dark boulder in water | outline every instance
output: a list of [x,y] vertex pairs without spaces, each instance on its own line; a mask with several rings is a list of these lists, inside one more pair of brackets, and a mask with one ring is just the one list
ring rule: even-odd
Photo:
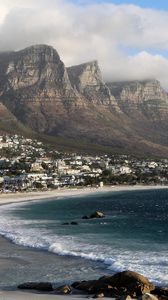
[[86,215],[81,218],[83,219],[89,219],[100,218],[104,218],[105,216],[105,214],[104,213],[99,211],[95,211],[95,212],[90,215],[91,216],[86,216]]
[[53,291],[53,288],[51,283],[49,282],[28,282],[18,285],[18,288],[21,289],[29,289],[33,290],[46,291]]
[[72,223],[64,222],[66,223],[62,223],[62,225],[78,225],[78,223],[74,221],[70,222]]
[[72,224],[70,225],[78,225],[78,223],[74,221],[70,223]]
[[95,211],[94,213],[90,215],[91,220],[93,218],[104,218],[105,216],[105,214],[104,213],[99,211]]
[[89,219],[89,216],[83,216],[82,219]]

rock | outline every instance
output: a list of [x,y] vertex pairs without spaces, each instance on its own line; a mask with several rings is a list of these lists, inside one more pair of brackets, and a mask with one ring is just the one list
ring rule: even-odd
[[86,216],[86,215],[81,218],[83,219],[90,219],[97,218],[101,218],[105,217],[104,213],[103,213],[99,211],[95,211],[95,212],[90,215],[91,216]]
[[84,97],[91,102],[95,104],[104,105],[109,105],[113,107],[113,110],[120,111],[115,98],[110,92],[110,90],[104,82],[102,78],[101,70],[100,69],[97,61],[92,61],[80,65],[74,66],[67,68],[68,73],[72,86]]
[[105,217],[104,213],[97,211],[95,212],[89,216],[91,217],[89,218],[101,218]]
[[167,296],[168,299],[168,288],[160,287],[155,287],[155,289],[150,293],[158,296]]
[[70,225],[78,225],[78,223],[74,221],[70,223],[72,224]]
[[105,283],[98,280],[87,280],[89,281],[74,282],[72,285],[75,289],[84,291],[91,294],[94,293],[99,293],[101,292],[106,293],[106,296],[112,293],[112,289],[113,289],[111,285],[105,284]]
[[89,219],[89,217],[87,216],[83,216],[82,219]]
[[126,295],[119,297],[119,300],[132,300],[131,296],[127,295]]
[[149,293],[145,293],[145,294],[138,298],[138,300],[157,300],[159,299],[155,296]]
[[103,213],[99,211],[96,211],[92,214],[91,214],[89,218],[92,218],[90,219],[95,218],[104,218],[105,217],[104,213]]
[[87,282],[85,281],[77,281],[73,283],[72,282],[71,286],[76,289],[77,289],[78,286],[82,283]]
[[128,291],[130,293],[136,293],[138,297],[139,296],[146,293],[151,291],[154,290],[155,286],[151,283],[149,281],[146,277],[135,272],[129,271],[125,271],[116,274],[112,276],[105,276],[100,278],[99,280],[110,285],[119,289],[125,287]]
[[28,282],[18,285],[18,288],[21,289],[29,289],[43,291],[53,291],[53,288],[51,283],[49,282]]
[[103,292],[99,292],[92,297],[94,298],[103,298],[105,296]]
[[98,292],[101,288],[98,281],[96,280],[88,280],[90,281],[85,281],[77,282],[72,284],[73,287],[79,290],[86,291],[88,293],[94,293]]
[[62,225],[78,225],[78,223],[74,221],[70,222],[72,223],[64,222],[66,223],[62,223]]
[[84,291],[89,294],[96,293],[96,295],[99,294],[103,293],[105,297],[115,297],[119,296],[120,293],[118,289],[101,281],[97,280],[90,280],[88,281],[74,282],[72,285],[73,288]]
[[70,294],[72,290],[70,286],[68,285],[64,285],[62,286],[61,286],[55,289],[56,292],[60,294]]

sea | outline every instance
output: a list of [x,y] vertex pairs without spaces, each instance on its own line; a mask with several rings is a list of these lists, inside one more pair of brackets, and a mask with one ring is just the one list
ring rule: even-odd
[[[8,239],[10,242],[8,247],[13,244],[19,245],[20,249],[28,249],[36,254],[37,259],[40,257],[37,267],[30,267],[29,271],[25,272],[22,281],[27,281],[28,275],[31,272],[32,279],[36,279],[55,282],[72,282],[76,280],[84,280],[97,278],[104,274],[113,274],[125,270],[130,270],[141,273],[147,277],[157,285],[168,286],[168,189],[149,189],[147,190],[121,191],[113,192],[98,192],[89,195],[68,197],[60,197],[55,201],[52,199],[15,204],[6,205],[0,207],[0,235]],[[104,212],[106,218],[96,219],[82,219],[83,216],[92,214],[96,210]],[[13,281],[16,276],[16,272],[13,272]],[[77,225],[71,225],[71,223],[76,221]],[[22,252],[20,251],[19,257],[22,258]],[[30,252],[27,256],[31,261]],[[36,258],[32,265],[36,263]],[[70,225],[64,225],[68,222]]]

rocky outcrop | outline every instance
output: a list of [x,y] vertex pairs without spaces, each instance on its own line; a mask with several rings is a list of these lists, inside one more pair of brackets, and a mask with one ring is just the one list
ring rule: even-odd
[[72,292],[72,288],[68,285],[62,285],[64,286],[60,286],[55,289],[54,292],[58,294],[65,295],[70,294]]
[[89,293],[94,293],[103,292],[106,296],[110,295],[113,296],[126,294],[128,295],[132,295],[139,296],[151,291],[155,289],[154,284],[150,283],[148,279],[141,275],[135,272],[129,271],[125,271],[116,274],[112,276],[105,276],[98,279],[100,280],[91,281],[87,281],[78,283],[74,283],[73,286],[77,289],[86,291]]
[[53,288],[51,283],[49,282],[28,282],[26,283],[20,284],[18,287],[18,289],[28,289],[32,290],[47,291],[53,291]]
[[134,113],[133,117],[141,113],[144,117],[149,118],[154,121],[159,119],[164,120],[168,115],[168,96],[165,90],[161,86],[160,82],[156,80],[147,80],[141,81],[106,83],[114,97],[115,97],[120,108],[123,112],[129,115],[132,113]]
[[72,107],[77,100],[77,98],[68,77],[67,71],[56,50],[51,47],[44,45],[40,45],[27,48],[25,50],[8,54],[4,60],[0,60],[1,69],[0,76],[0,81],[5,80],[5,84],[1,85],[0,94],[2,99],[1,101],[23,122],[28,124],[31,128],[40,132],[50,132],[56,127],[58,119],[56,119],[61,113],[63,117],[66,113],[67,107]]
[[22,284],[17,287],[20,289],[32,289],[47,292],[45,291],[51,292],[55,294],[60,294],[65,295],[72,294],[70,293],[77,295],[75,290],[79,290],[86,294],[90,294],[94,295],[93,298],[97,298],[110,297],[117,299],[124,300],[136,299],[141,300],[167,300],[167,288],[159,287],[155,287],[147,278],[140,274],[132,271],[125,271],[123,272],[117,273],[111,276],[103,276],[97,280],[81,281],[74,282],[71,286],[66,284],[58,287],[57,288],[53,288],[52,284],[48,282],[30,282]]
[[168,298],[168,287],[162,288],[164,287],[155,287],[155,288],[151,293],[155,295],[162,296],[164,296]]
[[69,223],[69,222],[62,223],[62,225],[77,225],[79,224],[75,221],[73,221]]
[[103,80],[97,61],[90,62],[77,66],[66,68],[55,49],[46,45],[36,45],[17,52],[0,53],[0,103],[15,119],[15,124],[19,121],[27,127],[38,133],[50,135],[55,137],[72,138],[71,145],[75,146],[75,140],[78,139],[77,148],[79,145],[79,139],[83,139],[87,149],[87,143],[99,145],[103,146],[104,151],[123,152],[129,152],[151,154],[166,156],[168,151],[168,138],[167,134],[168,126],[167,122],[168,112],[168,107],[167,94],[161,87],[158,81],[151,81],[124,83],[110,83],[106,84]]
[[150,283],[148,279],[142,275],[132,271],[125,271],[116,274],[112,276],[106,276],[99,279],[100,280],[105,283],[115,287],[120,288],[122,287],[127,288],[128,291],[132,293],[132,292],[136,292],[137,295],[146,294],[144,293],[150,292],[155,289],[155,286],[151,283]]
[[115,98],[110,92],[110,90],[106,85],[102,78],[101,72],[97,61],[94,61],[86,63],[80,65],[74,66],[67,69],[68,71],[69,77],[73,87],[89,101],[94,103],[97,104],[107,106],[113,110],[116,111],[120,112],[120,110],[118,106]]
[[105,214],[104,213],[99,211],[96,211],[89,216],[83,216],[82,219],[89,219],[100,218],[104,218],[105,216]]
[[149,293],[147,293],[145,294],[138,298],[140,299],[137,300],[159,300],[158,297],[155,296]]

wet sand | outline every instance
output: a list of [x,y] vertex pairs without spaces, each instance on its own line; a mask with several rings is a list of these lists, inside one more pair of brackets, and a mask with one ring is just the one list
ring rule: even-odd
[[121,186],[117,186],[106,186],[101,188],[87,187],[81,188],[67,189],[63,189],[47,191],[28,192],[6,193],[1,193],[0,196],[0,205],[8,204],[12,203],[25,202],[37,200],[42,200],[51,199],[55,200],[58,198],[64,197],[79,196],[79,195],[83,196],[89,194],[103,192],[101,193],[107,192],[126,191],[154,189],[168,189],[168,186],[157,185],[153,186],[138,185],[134,186],[129,186],[125,185]]

